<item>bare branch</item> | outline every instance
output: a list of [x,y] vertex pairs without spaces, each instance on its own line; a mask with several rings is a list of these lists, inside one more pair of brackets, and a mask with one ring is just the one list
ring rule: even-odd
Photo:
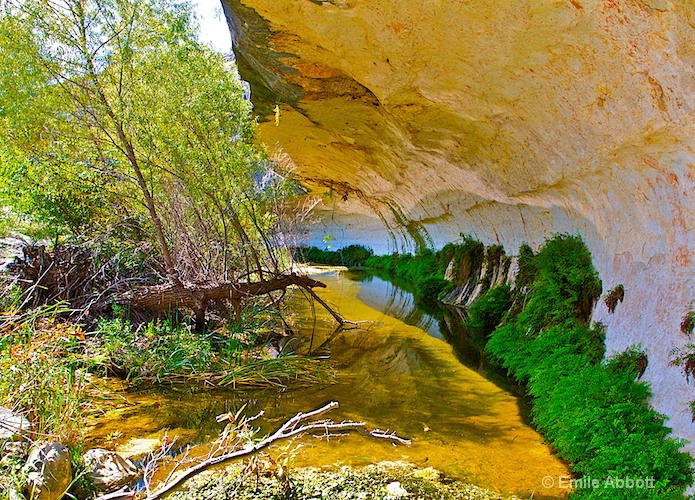
[[[343,421],[336,423],[329,419],[317,420],[313,419],[339,406],[338,402],[333,401],[315,410],[305,413],[300,412],[286,422],[272,434],[257,442],[250,442],[241,448],[218,456],[211,457],[188,470],[182,475],[172,481],[167,483],[144,500],[155,500],[161,498],[174,489],[181,486],[184,482],[198,474],[214,466],[236,459],[253,454],[277,441],[314,431],[323,431],[322,437],[327,438],[342,435],[352,430],[358,430],[368,435],[409,445],[411,441],[399,437],[394,433],[378,430],[370,432],[366,431],[366,426],[365,422]],[[241,425],[248,430],[248,420],[242,420]]]

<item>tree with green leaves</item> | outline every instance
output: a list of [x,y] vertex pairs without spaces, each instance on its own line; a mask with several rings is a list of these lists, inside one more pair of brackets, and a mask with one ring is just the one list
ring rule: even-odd
[[281,250],[287,227],[287,206],[297,188],[254,140],[255,124],[233,65],[197,40],[197,28],[189,4],[164,0],[12,0],[4,2],[0,24],[0,172],[5,181],[4,197],[16,209],[75,234],[110,225],[125,217],[142,219],[157,248],[167,282],[157,289],[135,290],[129,297],[133,304],[153,308],[190,307],[200,323],[209,303],[230,298],[236,310],[246,296],[281,289],[293,283],[316,287],[316,281],[284,274]]

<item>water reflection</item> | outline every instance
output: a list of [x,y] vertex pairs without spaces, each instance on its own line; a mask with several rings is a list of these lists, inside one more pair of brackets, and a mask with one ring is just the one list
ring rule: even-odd
[[416,300],[407,283],[399,281],[395,284],[379,276],[367,271],[349,271],[344,274],[348,279],[360,282],[360,289],[357,296],[365,304],[409,325],[415,326],[425,331],[432,337],[444,340],[453,347],[457,357],[462,364],[483,374],[506,389],[518,392],[517,388],[492,368],[482,354],[484,342],[479,333],[468,328],[464,311],[455,307],[446,306],[439,303],[425,303]]
[[[542,498],[556,497],[562,492],[542,489],[541,481],[544,476],[568,475],[567,468],[550,451],[536,432],[524,423],[517,400],[501,385],[492,382],[482,374],[480,357],[462,332],[454,330],[462,325],[450,311],[424,311],[413,299],[412,295],[382,279],[361,274],[340,276],[334,273],[318,277],[329,285],[317,293],[350,320],[359,322],[358,327],[335,333],[335,321],[318,307],[315,320],[307,303],[300,295],[293,298],[293,329],[300,334],[295,342],[300,352],[307,352],[313,334],[313,347],[331,339],[324,348],[337,372],[337,382],[330,386],[305,388],[286,392],[270,391],[223,391],[201,392],[192,388],[171,392],[154,391],[128,395],[129,404],[114,408],[112,416],[105,415],[91,432],[94,442],[103,441],[107,430],[116,428],[124,434],[119,445],[150,435],[154,439],[166,427],[192,441],[205,441],[220,431],[213,416],[226,411],[233,411],[248,403],[246,410],[250,415],[264,409],[263,432],[269,432],[298,412],[313,409],[331,400],[339,401],[341,406],[329,416],[337,420],[348,419],[366,422],[369,427],[389,428],[414,441],[411,447],[398,447],[360,435],[354,435],[327,442],[308,437],[302,439],[300,448],[295,451],[294,465],[324,466],[336,464],[363,465],[384,460],[407,460],[422,466],[432,466],[455,478],[466,479],[498,491]],[[442,339],[458,339],[456,349]]]
[[367,305],[409,325],[417,327],[425,331],[434,338],[445,339],[440,330],[440,319],[427,313],[422,307],[418,307],[413,294],[405,289],[366,271],[352,271],[345,274],[350,279],[359,282],[361,286],[357,295],[358,299]]

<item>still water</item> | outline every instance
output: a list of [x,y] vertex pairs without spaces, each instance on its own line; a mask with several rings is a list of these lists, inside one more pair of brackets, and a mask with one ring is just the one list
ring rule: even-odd
[[[248,391],[202,391],[192,388],[122,394],[89,430],[90,444],[115,448],[132,455],[158,441],[167,430],[170,437],[177,435],[181,443],[201,443],[215,438],[223,425],[215,422],[215,415],[248,405],[244,412],[250,416],[264,409],[263,432],[272,431],[297,412],[312,410],[333,399],[341,406],[327,415],[337,421],[347,419],[366,422],[369,428],[389,429],[413,440],[410,448],[356,434],[327,441],[308,436],[292,443],[293,466],[364,465],[380,461],[404,460],[420,466],[431,466],[454,478],[465,480],[504,493],[537,498],[560,498],[563,492],[542,487],[543,477],[569,476],[568,467],[555,456],[524,418],[525,406],[510,387],[485,369],[476,350],[469,345],[451,316],[431,316],[415,303],[411,294],[375,276],[331,270],[317,276],[329,286],[316,292],[347,319],[358,322],[358,327],[334,334],[336,322],[317,304],[315,320],[307,302],[297,294],[292,300],[292,327],[299,335],[287,346],[305,353],[311,344],[313,352],[328,355],[338,377],[333,385],[304,388],[280,392],[276,390]],[[287,442],[269,451],[272,455],[288,448]]]

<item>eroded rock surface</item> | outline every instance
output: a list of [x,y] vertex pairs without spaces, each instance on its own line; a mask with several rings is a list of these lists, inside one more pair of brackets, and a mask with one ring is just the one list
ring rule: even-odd
[[84,454],[83,458],[88,477],[93,486],[100,491],[114,491],[134,480],[138,475],[139,471],[131,461],[124,458],[115,452],[103,449],[91,449]]
[[58,500],[62,498],[70,486],[72,479],[71,455],[67,447],[59,443],[54,442],[33,449],[30,454],[25,467],[27,474],[27,483],[25,489],[26,497],[36,500]]
[[692,441],[686,448],[695,451],[689,402],[695,399],[695,389],[671,362],[669,351],[689,341],[679,330],[680,321],[695,297],[695,205],[692,195],[695,182],[695,3],[663,0],[536,0],[476,2],[465,1],[363,0],[224,0],[242,77],[250,81],[256,110],[264,116],[278,103],[281,115],[262,124],[262,138],[271,145],[277,142],[291,156],[305,182],[324,198],[324,224],[315,232],[314,243],[330,232],[340,244],[363,243],[382,251],[457,240],[461,232],[475,235],[487,243],[501,243],[511,253],[524,241],[536,247],[554,232],[581,233],[591,250],[606,290],[623,283],[626,298],[611,315],[601,302],[594,317],[606,324],[608,353],[640,342],[650,357],[644,378],[653,385],[655,408],[669,416],[675,434]]

